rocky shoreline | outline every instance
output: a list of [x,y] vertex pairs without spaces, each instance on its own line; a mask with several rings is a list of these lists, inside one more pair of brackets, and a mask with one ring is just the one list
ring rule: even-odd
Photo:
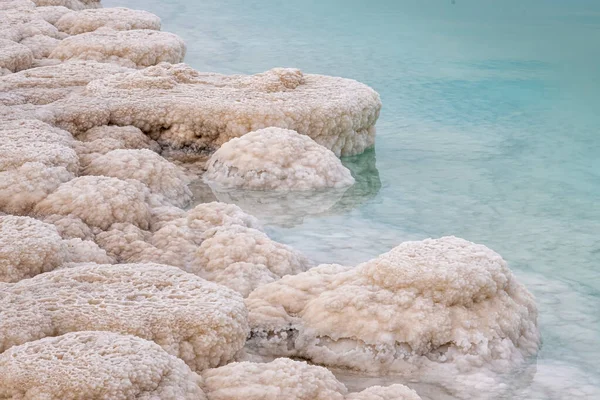
[[[502,375],[523,364],[540,348],[536,306],[530,293],[517,282],[503,259],[489,248],[453,237],[403,243],[388,253],[357,266],[313,265],[309,256],[269,238],[256,218],[231,203],[195,203],[190,185],[206,167],[205,183],[220,189],[262,191],[304,199],[316,190],[332,190],[338,198],[356,182],[337,157],[359,154],[372,147],[382,101],[374,90],[354,80],[310,74],[291,68],[277,68],[251,76],[201,73],[184,64],[186,45],[177,35],[160,31],[160,19],[151,13],[123,8],[103,8],[96,0],[0,0],[0,313],[0,399],[354,399],[414,400],[429,397],[399,384],[352,393],[324,366],[369,374],[397,374],[401,381],[432,381],[457,398],[469,398],[481,388],[482,377],[488,387],[502,387]],[[193,166],[180,160],[201,157]]]

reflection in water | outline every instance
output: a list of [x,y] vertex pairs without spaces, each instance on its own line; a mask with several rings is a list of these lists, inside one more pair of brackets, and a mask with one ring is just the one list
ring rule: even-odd
[[382,186],[376,166],[375,152],[373,148],[360,155],[343,159],[344,165],[350,169],[356,182],[351,188],[321,190],[317,191],[263,191],[241,190],[224,190],[204,184],[200,178],[190,186],[194,195],[192,207],[198,203],[217,200],[223,202],[236,204],[246,212],[258,218],[263,224],[290,227],[301,225],[307,216],[342,214],[358,207],[376,196]]

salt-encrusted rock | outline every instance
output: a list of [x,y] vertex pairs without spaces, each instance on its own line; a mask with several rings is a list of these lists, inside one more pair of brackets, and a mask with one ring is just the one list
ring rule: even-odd
[[121,148],[128,149],[149,149],[155,152],[160,152],[160,146],[154,141],[147,136],[138,128],[131,126],[116,126],[99,126],[91,129],[77,136],[80,141],[91,142],[101,139],[111,139],[119,141],[123,143]]
[[58,337],[42,339],[11,348],[0,356],[0,399],[33,399],[56,400],[79,399],[120,399],[207,400],[201,387],[202,379],[181,360],[165,351],[155,343],[135,336],[118,334],[110,332],[85,331],[69,333]]
[[28,0],[3,0],[1,1],[0,2],[0,10],[5,10],[17,8],[27,8],[31,9],[35,8],[35,4],[32,1]]
[[154,193],[162,197],[169,203],[175,206],[184,207],[190,202],[192,195],[188,185],[190,181],[183,170],[150,150],[142,149],[140,150],[113,150],[92,160],[82,172],[86,175],[96,175],[109,176],[124,179],[134,179],[143,183]]
[[354,180],[349,170],[345,168],[333,152],[318,144],[309,137],[290,130],[272,127],[248,133],[239,138],[235,138],[222,145],[211,157],[207,164],[207,170],[204,176],[205,182],[220,188],[237,188],[257,190],[309,190],[329,188],[339,188],[351,186]]
[[223,268],[211,271],[207,274],[203,274],[207,279],[228,287],[240,293],[243,297],[247,297],[256,288],[278,280],[282,277],[275,274],[263,264],[259,264],[244,262],[235,262]]
[[338,155],[348,155],[360,153],[374,144],[375,125],[381,106],[379,95],[366,85],[347,79],[317,75],[304,75],[297,69],[276,69],[252,76],[229,76],[212,73],[200,73],[185,65],[162,64],[131,73],[119,74],[92,82],[86,87],[85,95],[73,97],[52,105],[48,111],[54,114],[53,122],[75,134],[99,125],[132,125],[139,128],[162,145],[181,148],[214,150],[231,139],[252,131],[270,126],[291,129],[308,136]]
[[150,208],[147,202],[149,194],[148,188],[137,180],[121,180],[116,178],[101,176],[83,176],[71,180],[61,185],[52,193],[36,205],[34,212],[43,216],[56,214],[61,215],[67,215],[79,218],[89,226],[106,230],[114,223],[122,222],[130,223],[143,229],[148,229],[150,225]]
[[274,399],[305,400],[343,400],[347,390],[345,386],[337,380],[331,372],[323,367],[311,366],[305,362],[295,361],[284,358],[280,358],[268,363],[259,363],[243,362],[231,363],[223,367],[207,370],[203,372],[205,392],[210,400],[251,400]]
[[103,265],[90,264],[56,270],[13,284],[4,284],[0,293],[0,353],[11,347],[50,336],[58,336],[69,332],[93,330],[130,334],[155,342],[169,353],[182,359],[194,370],[199,371],[226,363],[243,347],[248,332],[247,313],[240,295],[222,286],[207,281],[174,267],[152,264],[137,264]]
[[23,279],[30,278],[39,274],[53,270],[67,263],[80,262],[113,263],[114,259],[108,256],[105,251],[99,248],[94,242],[80,239],[63,240],[54,226],[29,217],[7,215],[0,217],[0,282],[17,282]]
[[11,72],[16,72],[30,68],[33,61],[33,53],[28,47],[10,40],[0,39],[0,69],[5,69]]
[[158,64],[162,62],[177,63],[183,61],[186,50],[183,40],[176,35],[171,33],[152,30],[140,30],[118,31],[107,28],[102,28],[95,31],[69,37],[61,41],[57,47],[51,52],[50,57],[62,60],[91,60],[116,64],[133,68],[138,67],[142,68]]
[[530,293],[518,283],[502,258],[487,247],[453,237],[403,243],[389,252],[354,268],[331,265],[324,265],[295,276],[289,276],[254,290],[247,300],[253,334],[250,344],[258,353],[279,356],[294,356],[309,359],[316,363],[378,373],[392,371],[451,381],[457,372],[504,371],[523,362],[525,358],[537,352],[539,344],[539,332],[537,326],[537,309]]
[[322,367],[311,365],[301,361],[294,361],[283,357],[268,363],[237,362],[218,368],[205,370],[202,375],[204,379],[204,388],[209,400],[275,400],[279,399],[302,400],[420,400],[419,396],[413,390],[399,384],[388,387],[373,387],[359,393],[347,394],[347,388],[335,378],[330,371]]
[[34,8],[23,7],[18,8],[0,9],[0,38],[10,40],[15,42],[19,42],[25,38],[37,35],[44,35],[59,39],[65,36],[57,30],[57,28],[44,19],[43,13]]
[[36,8],[36,12],[46,21],[53,25],[56,25],[56,23],[62,16],[73,11],[68,8],[63,6],[43,6]]
[[66,245],[53,226],[41,222],[32,218],[11,216],[0,216],[0,282],[17,282],[23,279],[32,277],[38,274],[53,270],[61,265],[66,257],[67,251]]
[[102,7],[101,4],[101,0],[32,0],[38,7],[49,6],[62,6],[68,8],[72,10],[80,10],[98,8]]
[[205,232],[204,239],[198,249],[196,257],[186,270],[209,279],[215,274],[219,274],[233,263],[241,262],[264,265],[273,273],[279,276],[301,273],[310,267],[310,261],[303,255],[289,246],[273,241],[261,231],[237,225],[215,228]]
[[[51,103],[68,95],[80,90],[92,80],[121,72],[129,71],[129,69],[112,64],[89,61],[74,61],[27,70],[0,78],[0,104],[15,105],[29,103],[39,105]],[[97,108],[95,112],[101,112]]]
[[346,400],[421,400],[421,397],[413,390],[403,385],[396,384],[386,387],[378,386],[374,386],[357,393],[352,393],[346,396]]
[[34,206],[57,188],[61,184],[73,178],[79,169],[79,163],[77,155],[71,147],[73,139],[69,133],[35,120],[6,120],[0,126],[0,211],[16,214],[25,214],[30,212]]
[[61,41],[59,40],[48,36],[40,35],[30,37],[26,38],[21,41],[21,45],[26,46],[30,51],[34,59],[39,59],[48,57],[51,52],[58,44]]
[[84,240],[93,240],[94,236],[92,229],[79,218],[69,215],[49,215],[43,218],[43,222],[54,225],[60,236],[64,239],[69,239],[78,238]]
[[105,27],[117,30],[132,30],[137,29],[160,30],[161,24],[159,17],[151,13],[145,11],[128,9],[128,8],[117,7],[115,8],[102,8],[71,12],[62,16],[54,25],[61,31],[73,35],[94,31],[100,28]]

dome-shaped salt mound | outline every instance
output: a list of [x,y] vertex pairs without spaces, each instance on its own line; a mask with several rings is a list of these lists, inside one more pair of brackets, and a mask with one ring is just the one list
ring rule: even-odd
[[181,360],[165,351],[155,343],[130,335],[122,335],[110,332],[85,331],[70,333],[57,337],[43,339],[13,347],[0,355],[0,399],[62,400],[110,400],[119,399],[206,400],[202,387],[202,379]]
[[117,64],[128,67],[145,67],[158,64],[162,62],[177,63],[183,61],[186,50],[183,40],[176,35],[171,33],[152,30],[140,30],[118,31],[107,28],[102,28],[95,31],[69,37],[61,41],[48,57],[63,60],[92,60]]
[[207,281],[174,267],[154,264],[132,264],[110,265],[85,264],[79,266],[56,270],[12,284],[4,284],[0,293],[0,352],[21,344],[50,336],[58,336],[69,332],[90,330],[107,331],[135,335],[155,342],[169,353],[182,359],[194,370],[199,371],[226,363],[243,347],[248,332],[246,308],[240,295],[225,287]]
[[20,44],[10,40],[0,39],[0,75],[3,75],[2,71],[4,70],[10,72],[17,72],[31,67],[33,60],[33,55],[30,49],[22,44]]
[[151,192],[160,196],[173,206],[185,207],[191,199],[192,195],[188,185],[190,181],[183,170],[154,152],[146,149],[133,150],[129,149],[120,149],[111,151],[95,158],[84,168],[83,173],[87,175],[98,175],[114,177],[122,179],[134,179],[143,183],[149,188]]
[[127,222],[146,230],[150,225],[151,214],[147,200],[149,193],[148,188],[138,181],[132,180],[125,181],[116,178],[100,176],[84,176],[73,179],[59,186],[57,190],[52,193],[37,205],[34,210],[38,215],[69,215],[79,218],[89,226],[97,227],[104,230],[108,229],[113,223]]
[[326,265],[259,287],[247,298],[253,335],[251,346],[261,353],[276,356],[297,356],[323,364],[376,372],[411,372],[440,368],[432,376],[446,377],[450,382],[459,368],[463,372],[483,367],[497,371],[522,363],[524,358],[538,352],[539,332],[537,326],[537,309],[530,293],[518,283],[502,258],[487,247],[452,237],[414,242],[406,242],[387,253],[354,268],[331,265]]
[[345,168],[333,152],[318,144],[309,137],[291,130],[272,127],[248,133],[239,138],[235,138],[222,145],[212,156],[207,164],[207,170],[203,177],[205,181],[220,188],[229,188],[259,190],[304,190],[347,187],[355,183],[349,170]]
[[54,25],[61,31],[71,35],[75,35],[94,31],[100,28],[105,27],[120,31],[137,29],[160,30],[161,23],[159,17],[146,11],[136,10],[121,7],[105,8],[91,9],[74,12],[70,12],[62,16]]

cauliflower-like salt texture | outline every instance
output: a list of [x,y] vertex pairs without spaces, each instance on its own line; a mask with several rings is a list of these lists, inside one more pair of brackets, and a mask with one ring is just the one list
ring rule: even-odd
[[169,353],[182,359],[195,371],[218,366],[230,361],[238,350],[243,347],[248,332],[247,313],[241,296],[228,288],[207,281],[174,267],[154,264],[131,264],[109,265],[85,264],[74,267],[56,270],[12,284],[5,284],[0,292],[0,353],[14,346],[51,336],[56,336],[75,331],[96,330],[130,334],[153,341]]
[[239,138],[235,138],[222,145],[211,157],[207,164],[207,170],[203,177],[206,182],[219,188],[235,188],[257,190],[309,190],[329,188],[341,188],[351,186],[354,180],[349,170],[345,168],[333,152],[315,142],[309,137],[291,130],[272,127],[248,133]]
[[0,356],[0,398],[7,399],[52,400],[75,400],[79,399],[100,400],[129,399],[149,400],[153,399],[172,400],[207,400],[202,388],[202,378],[191,370],[183,361],[165,351],[155,343],[135,336],[96,331],[71,332],[61,336],[42,339],[11,348]]

